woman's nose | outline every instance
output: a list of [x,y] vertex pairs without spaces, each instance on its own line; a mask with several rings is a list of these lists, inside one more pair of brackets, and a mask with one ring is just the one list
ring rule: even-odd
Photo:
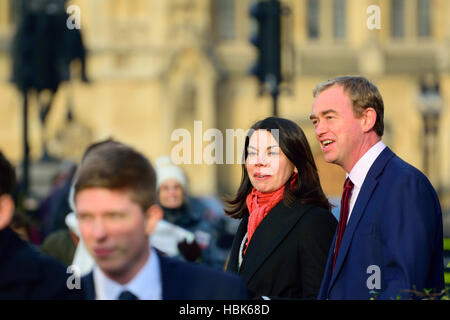
[[261,153],[259,154],[258,155],[256,161],[256,165],[260,166],[264,166],[267,165],[267,157],[265,153]]

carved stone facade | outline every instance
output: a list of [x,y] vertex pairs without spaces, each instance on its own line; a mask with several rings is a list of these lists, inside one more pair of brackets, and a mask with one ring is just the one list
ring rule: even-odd
[[[175,128],[185,128],[193,134],[194,120],[202,120],[202,129],[217,128],[225,135],[225,129],[247,129],[253,122],[271,115],[271,98],[265,95],[260,96],[257,81],[248,75],[248,70],[255,57],[255,51],[247,40],[252,28],[248,12],[249,0],[75,0],[70,2],[80,7],[82,32],[88,51],[88,75],[93,82],[89,84],[80,83],[76,74],[72,82],[72,95],[66,84],[60,89],[49,119],[47,135],[58,142],[63,134],[68,102],[72,103],[76,120],[91,131],[82,138],[96,140],[111,136],[136,146],[152,159],[170,152],[177,141],[170,141]],[[417,106],[421,77],[429,73],[437,76],[444,108],[441,114],[437,153],[430,156],[438,159],[438,174],[430,174],[434,184],[441,192],[441,202],[444,208],[450,208],[450,118],[448,110],[450,103],[450,2],[446,0],[429,1],[429,32],[423,37],[419,12],[426,1],[413,0],[403,1],[403,7],[394,9],[392,0],[315,0],[283,0],[287,14],[283,16],[283,70],[286,77],[279,99],[279,115],[296,121],[306,132],[318,164],[324,189],[329,196],[339,196],[345,174],[336,166],[324,163],[309,120],[313,99],[312,90],[318,82],[340,74],[363,74],[377,84],[384,98],[386,130],[384,140],[395,152],[418,168],[423,170],[423,121]],[[8,51],[14,22],[10,13],[11,0],[0,0],[0,149],[17,162],[21,157],[21,96],[8,81],[10,74],[10,57]],[[191,192],[198,194],[215,194],[221,196],[235,192],[241,178],[240,165],[208,165],[204,163],[183,166],[189,176]],[[30,129],[33,160],[40,158],[40,130],[36,103],[31,102]],[[372,5],[379,7],[380,29],[369,29],[367,8]],[[392,31],[397,25],[395,9],[403,15],[402,36]],[[79,158],[81,150],[74,150],[73,158]]]

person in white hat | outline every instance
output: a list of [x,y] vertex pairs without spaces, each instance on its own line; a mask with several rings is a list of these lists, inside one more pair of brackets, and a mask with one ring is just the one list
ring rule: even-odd
[[211,210],[197,198],[189,196],[186,176],[181,168],[173,164],[169,156],[162,156],[155,161],[155,167],[157,175],[157,197],[159,204],[163,209],[163,221],[171,223],[188,231],[194,234],[195,240],[187,239],[178,243],[178,248],[182,258],[189,261],[199,262],[222,269],[226,256],[221,249],[217,247],[217,232],[215,224],[215,217],[211,218],[212,214],[207,214]]
[[186,178],[182,169],[172,163],[170,157],[166,156],[162,156],[156,160],[157,180],[157,189],[159,201],[162,206],[169,209],[175,209],[181,207],[183,203],[185,191],[187,188],[187,183]]

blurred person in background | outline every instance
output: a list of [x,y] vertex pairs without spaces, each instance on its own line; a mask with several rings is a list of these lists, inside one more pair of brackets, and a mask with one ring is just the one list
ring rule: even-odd
[[37,249],[27,242],[21,239],[16,233],[11,230],[10,225],[14,213],[15,205],[12,195],[16,182],[14,168],[0,151],[0,299],[12,299],[16,300],[35,299],[43,300],[46,299],[82,299],[82,292],[76,288],[70,290],[67,285],[69,274],[66,273],[66,268],[55,260],[41,255]]
[[[71,210],[68,201],[71,184],[77,168],[76,164],[70,161],[63,161],[59,171],[52,180],[52,187],[49,193],[40,203],[37,214],[40,222],[41,222],[40,231],[44,242],[46,237],[52,233],[57,232],[59,235],[67,233],[67,226],[65,223],[65,218]],[[61,230],[66,230],[66,232],[59,232]]]
[[317,170],[307,139],[299,126],[290,120],[273,117],[256,122],[248,132],[245,141],[244,156],[245,162],[242,166],[242,180],[236,196],[228,201],[226,214],[241,221],[234,240],[228,263],[227,270],[242,275],[252,295],[273,298],[316,299],[320,287],[328,253],[337,223],[330,211],[330,205],[321,187]]
[[[187,179],[182,169],[174,164],[168,156],[162,156],[156,160],[155,165],[157,176],[157,190],[158,202],[163,210],[163,220],[181,228],[189,232],[185,237],[178,238],[178,255],[188,261],[198,262],[219,268],[223,268],[229,248],[225,245],[219,246],[218,241],[226,236],[226,231],[223,225],[226,217],[216,213],[199,199],[188,195]],[[158,248],[163,251],[165,248]],[[158,233],[158,229],[154,232]]]
[[84,241],[87,249],[96,262],[93,271],[82,278],[82,284],[87,299],[116,300],[205,299],[244,299],[248,296],[245,284],[239,277],[227,274],[205,266],[184,262],[161,255],[150,245],[149,238],[162,216],[162,209],[156,202],[156,174],[150,162],[141,154],[130,147],[120,143],[98,145],[88,152],[77,175],[75,185],[75,204],[81,237]]
[[25,241],[31,243],[31,233],[32,223],[31,221],[26,214],[21,211],[15,211],[15,212],[10,223],[10,228],[19,235],[20,238]]
[[79,234],[73,230],[73,224],[77,224],[77,222],[72,222],[72,220],[76,218],[73,213],[69,213],[66,217],[66,221],[70,221],[72,224],[67,224],[68,228],[58,230],[53,232],[46,237],[40,247],[41,252],[52,257],[61,262],[67,266],[73,264],[73,262],[76,250],[79,243]]

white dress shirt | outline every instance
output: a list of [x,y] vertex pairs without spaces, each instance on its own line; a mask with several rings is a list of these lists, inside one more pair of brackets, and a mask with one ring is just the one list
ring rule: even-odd
[[364,181],[369,170],[377,158],[379,156],[386,146],[381,140],[380,140],[365,153],[357,162],[351,170],[346,176],[350,178],[354,185],[351,196],[350,201],[350,205],[348,219],[350,219],[351,214]]
[[96,297],[97,300],[117,300],[122,291],[127,290],[134,294],[140,300],[162,300],[162,288],[160,272],[160,265],[158,256],[155,250],[151,247],[149,257],[145,265],[133,279],[126,284],[122,285],[112,280],[105,275],[97,265],[94,266],[93,275]]

